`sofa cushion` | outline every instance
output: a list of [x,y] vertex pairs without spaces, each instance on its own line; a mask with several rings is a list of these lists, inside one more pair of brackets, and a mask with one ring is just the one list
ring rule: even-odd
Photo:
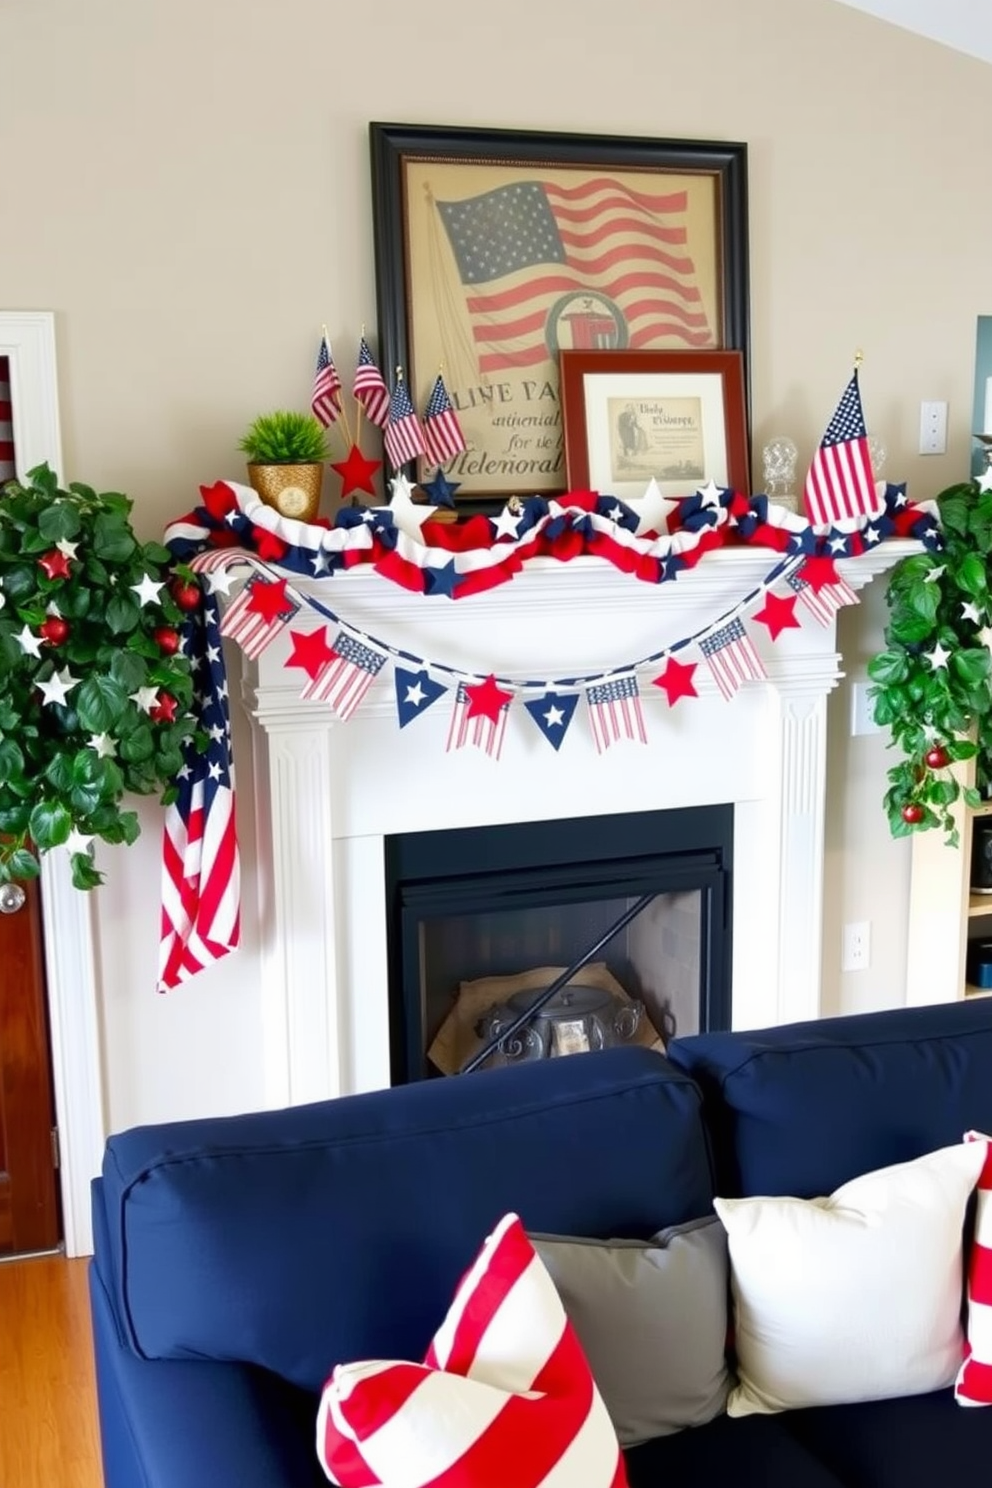
[[660,1228],[711,1212],[713,1192],[697,1087],[657,1053],[627,1048],[448,1078],[276,1112],[136,1129],[109,1139],[100,1194],[112,1251],[100,1261],[128,1345],[144,1357],[230,1359],[259,1364],[304,1387],[318,1392],[336,1362],[359,1358],[420,1358],[483,1234],[506,1212],[517,1211],[529,1229],[560,1233],[647,1238]]
[[967,1307],[967,1355],[959,1371],[955,1387],[956,1398],[961,1405],[984,1406],[992,1404],[992,1137],[971,1131],[965,1139],[984,1144],[985,1160],[978,1186],[975,1221],[968,1266]]
[[618,1442],[580,1344],[549,1276],[515,1214],[502,1218],[462,1282],[422,1365],[382,1360],[338,1365],[323,1392],[317,1422],[317,1451],[329,1481],[347,1488],[413,1484],[428,1488],[490,1488],[502,1482],[532,1488],[627,1488]]
[[604,1241],[535,1235],[530,1236],[548,1270],[582,1344],[620,1440],[625,1447],[706,1422],[724,1410],[730,1383],[725,1354],[728,1319],[728,1262],[725,1230],[715,1216],[666,1229],[647,1242],[614,1240]]
[[902,1162],[959,1141],[967,1129],[992,1130],[992,1000],[849,1016],[752,1032],[700,1035],[672,1041],[668,1057],[696,1078],[704,1092],[707,1121],[713,1142],[718,1190],[722,1195],[764,1194],[812,1197],[829,1193],[860,1173]]
[[862,1485],[862,1479],[840,1479],[789,1431],[786,1416],[751,1416],[736,1421],[723,1414],[703,1427],[660,1438],[631,1449],[625,1454],[629,1488],[843,1488],[846,1483]]

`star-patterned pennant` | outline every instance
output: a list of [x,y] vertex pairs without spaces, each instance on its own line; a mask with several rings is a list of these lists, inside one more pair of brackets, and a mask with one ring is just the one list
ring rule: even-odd
[[394,681],[399,725],[401,729],[425,712],[448,691],[447,687],[432,678],[425,668],[415,672],[397,665],[394,674]]
[[846,605],[859,603],[858,596],[845,580],[838,575],[836,583],[827,584],[817,589],[798,574],[792,574],[787,577],[787,582],[797,595],[804,606],[822,626],[830,625],[839,609]]
[[558,751],[572,721],[579,698],[579,693],[559,693],[549,690],[538,699],[524,702],[525,708],[547,741]]
[[358,637],[341,630],[335,638],[328,662],[305,686],[301,694],[301,699],[327,702],[340,719],[347,721],[355,712],[387,660],[386,655]]
[[286,593],[286,579],[270,581],[257,574],[250,577],[245,586],[225,610],[220,628],[221,634],[237,642],[244,654],[251,659],[257,658],[299,611],[300,605]]
[[502,748],[509,706],[514,694],[499,687],[491,674],[482,683],[459,682],[446,745],[447,752],[472,744],[497,761]]

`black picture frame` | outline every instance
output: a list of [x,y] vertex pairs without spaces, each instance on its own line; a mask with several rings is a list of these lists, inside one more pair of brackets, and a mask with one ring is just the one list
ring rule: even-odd
[[[428,298],[434,284],[416,266],[423,213],[451,211],[452,203],[435,201],[423,179],[428,171],[462,181],[462,195],[453,204],[494,196],[519,167],[531,173],[520,179],[531,186],[537,167],[562,194],[594,172],[621,172],[627,194],[664,189],[667,181],[677,177],[690,210],[705,216],[707,279],[700,292],[709,347],[741,351],[750,431],[747,146],[741,142],[696,141],[371,122],[369,128],[376,294],[380,362],[390,387],[401,367],[418,407],[440,369],[459,409],[457,377],[435,353],[427,366],[432,331],[419,332],[414,311],[430,329],[450,316],[469,322],[469,335],[479,336],[478,321],[467,308],[469,287],[455,254],[451,219],[433,231],[447,256],[449,281],[461,291],[462,310],[451,301],[442,315]],[[563,444],[559,472],[546,468],[537,474],[537,449],[517,463],[535,474],[520,474],[508,455],[492,461],[476,440],[475,450],[455,459],[449,478],[460,483],[455,499],[459,512],[493,511],[511,495],[559,495],[567,486]],[[550,404],[557,396],[558,346],[551,343],[563,321],[553,322],[549,309],[541,335],[548,354],[532,380],[515,364],[502,383],[481,372],[478,388],[466,387],[460,397],[496,398],[492,388],[512,388],[511,404],[534,382],[533,400]],[[634,342],[625,338],[627,321],[610,296],[591,283],[582,302],[605,328],[606,346],[614,333],[619,348],[641,349],[686,346],[672,335]],[[548,439],[561,436],[560,405],[541,410],[551,421],[542,429],[536,412],[517,416],[528,419],[525,433],[507,435],[507,449],[515,440],[549,450]],[[581,297],[578,289],[555,302],[554,308]],[[460,408],[463,425],[477,410]],[[483,359],[472,345],[465,357]],[[643,178],[631,188],[630,174]],[[562,318],[579,323],[582,314]],[[513,418],[508,411],[490,418]],[[484,474],[472,471],[484,463]]]

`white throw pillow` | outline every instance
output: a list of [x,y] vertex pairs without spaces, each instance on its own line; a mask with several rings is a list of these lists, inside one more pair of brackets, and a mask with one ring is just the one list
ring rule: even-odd
[[924,1393],[952,1385],[962,1359],[962,1232],[966,1206],[983,1164],[986,1149],[978,1142],[945,1148],[914,1161],[874,1171],[845,1184],[829,1197],[812,1200],[766,1197],[715,1200],[715,1208],[728,1233],[739,1380],[728,1401],[728,1414],[735,1416]]

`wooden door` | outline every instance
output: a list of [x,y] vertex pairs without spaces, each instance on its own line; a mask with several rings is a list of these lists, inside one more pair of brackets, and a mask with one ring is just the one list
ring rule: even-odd
[[0,1256],[55,1248],[61,1236],[56,1176],[56,1148],[42,948],[40,898],[35,883],[22,886],[0,885]]

